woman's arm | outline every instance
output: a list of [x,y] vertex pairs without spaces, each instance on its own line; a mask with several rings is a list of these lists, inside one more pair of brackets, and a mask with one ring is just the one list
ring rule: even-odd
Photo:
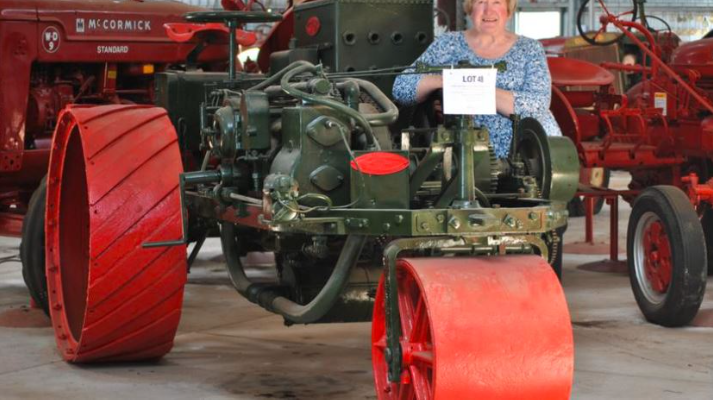
[[[442,79],[441,74],[405,74],[397,76],[395,81],[392,92],[395,101],[400,104],[405,105],[411,105],[425,100],[430,93],[442,87]],[[453,42],[456,38],[455,34],[460,33],[450,34],[446,33],[437,38],[416,61],[410,67],[403,72],[412,72],[417,61],[426,64],[448,64],[452,62],[453,48]]]
[[498,113],[505,116],[509,116],[514,113],[514,93],[510,91],[505,90],[496,88],[496,109]]
[[443,82],[442,75],[423,75],[418,84],[416,88],[416,93],[415,95],[417,104],[418,103],[425,101],[431,93],[443,87]]
[[507,106],[505,99],[502,107],[504,115],[516,114],[523,115],[540,113],[548,110],[550,105],[551,97],[551,78],[546,59],[545,53],[541,44],[534,40],[529,40],[527,51],[528,57],[521,61],[525,64],[517,67],[525,69],[524,85],[518,90],[511,92],[512,98],[512,111]]

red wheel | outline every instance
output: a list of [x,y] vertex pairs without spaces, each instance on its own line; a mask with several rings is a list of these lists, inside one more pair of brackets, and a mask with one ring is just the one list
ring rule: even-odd
[[650,288],[657,294],[664,295],[668,289],[671,281],[672,271],[671,249],[669,240],[661,221],[656,219],[651,219],[648,224],[644,229],[643,235],[644,261],[645,276],[650,284]]
[[534,256],[502,256],[483,258],[436,258],[402,259],[397,262],[399,312],[401,320],[402,375],[398,383],[388,382],[383,276],[377,292],[372,330],[372,357],[376,390],[379,399],[456,399],[479,398],[516,399],[526,398],[569,399],[573,373],[573,340],[567,305],[557,277],[544,259]]
[[49,305],[57,343],[64,359],[72,362],[134,360],[162,357],[171,349],[179,320],[186,273],[185,246],[143,249],[142,242],[175,240],[182,236],[178,178],[182,169],[176,134],[164,109],[132,105],[125,106],[74,107],[64,110],[54,136],[47,187],[47,210],[45,226]]

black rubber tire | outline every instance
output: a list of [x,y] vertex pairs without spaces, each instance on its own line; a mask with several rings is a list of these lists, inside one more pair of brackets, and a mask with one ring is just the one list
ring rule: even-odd
[[700,219],[705,240],[707,257],[707,272],[709,276],[713,276],[713,211],[710,207],[706,207]]
[[[634,202],[628,226],[627,239],[628,269],[633,292],[638,305],[647,320],[653,323],[669,327],[677,327],[686,325],[694,318],[702,302],[705,291],[707,258],[703,231],[697,215],[685,193],[673,186],[653,186],[643,191]],[[656,218],[661,222],[668,237],[671,253],[672,272],[669,286],[659,302],[651,301],[645,293],[647,289],[637,266],[643,263],[635,247],[637,242],[642,239],[636,236],[640,221],[644,216]]]
[[28,210],[23,222],[22,231],[22,239],[20,247],[20,257],[22,261],[22,275],[31,297],[36,304],[49,316],[49,311],[46,274],[45,267],[45,233],[44,226],[46,195],[47,191],[46,178],[43,178],[40,184],[31,197],[28,206]]

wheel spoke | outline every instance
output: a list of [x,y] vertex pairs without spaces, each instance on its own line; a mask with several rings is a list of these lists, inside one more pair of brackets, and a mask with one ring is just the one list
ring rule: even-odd
[[428,326],[428,319],[425,303],[420,295],[418,301],[415,312],[413,326],[413,331],[412,336],[409,340],[413,343],[421,343],[427,340]]
[[600,36],[599,35],[605,32],[606,28],[605,25],[598,30],[592,38],[595,42],[596,40],[596,38]]
[[413,360],[421,362],[421,363],[431,367],[433,366],[433,352],[429,350],[430,351],[416,351],[412,353],[412,358]]
[[398,398],[400,400],[410,400],[415,399],[415,394],[413,388],[413,383],[409,372],[403,371],[401,379],[401,383],[399,387]]
[[403,337],[408,340],[411,336],[413,329],[413,310],[409,298],[400,291],[398,297],[399,309],[399,313],[401,324],[401,329]]
[[611,15],[611,14],[605,4],[603,0],[599,0],[599,4],[600,4],[603,10],[607,15]]
[[409,369],[411,376],[413,384],[413,390],[415,395],[415,399],[420,400],[428,400],[432,399],[432,395],[430,391],[430,385],[429,385],[427,372],[422,370],[415,366],[411,366]]

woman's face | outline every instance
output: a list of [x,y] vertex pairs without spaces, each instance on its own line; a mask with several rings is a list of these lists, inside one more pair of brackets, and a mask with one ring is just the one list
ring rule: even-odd
[[495,34],[501,33],[505,31],[507,22],[509,18],[508,11],[508,5],[506,0],[473,0],[472,7],[471,17],[475,30],[480,33]]

